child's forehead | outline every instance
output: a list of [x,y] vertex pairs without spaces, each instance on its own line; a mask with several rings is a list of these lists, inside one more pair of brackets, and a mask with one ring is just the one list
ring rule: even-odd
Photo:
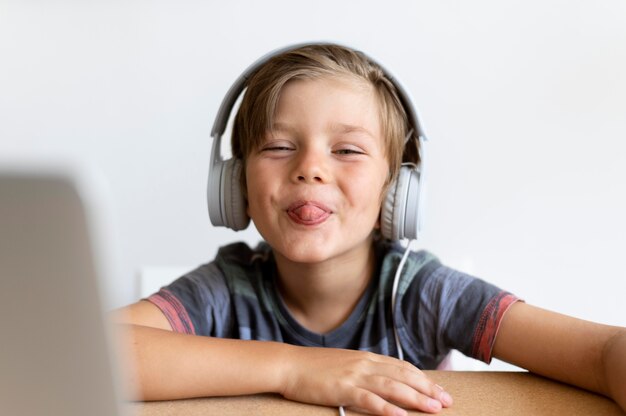
[[359,79],[343,76],[345,77],[329,77],[310,79],[294,79],[285,84],[281,91],[272,115],[271,123],[267,126],[278,131],[288,129],[290,124],[297,118],[312,118],[316,115],[323,116],[333,130],[348,133],[371,129],[375,124],[377,129],[380,122],[381,106],[373,86]]
[[[282,115],[292,113],[296,110],[318,110],[316,112],[333,111],[338,117],[348,115],[358,116],[365,115],[370,116],[380,115],[381,106],[372,84],[357,78],[344,76],[340,76],[309,79],[293,79],[286,83],[281,90],[276,105],[272,119],[272,123],[279,122]],[[360,117],[350,117],[356,120]],[[346,122],[347,127],[351,124]]]

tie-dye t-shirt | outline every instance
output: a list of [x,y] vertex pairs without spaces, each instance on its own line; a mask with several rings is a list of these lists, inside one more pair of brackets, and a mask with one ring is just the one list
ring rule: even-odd
[[405,263],[400,277],[393,319],[391,313],[391,295],[393,280],[404,250],[400,245],[386,242],[376,243],[377,269],[368,287],[347,319],[338,328],[323,334],[312,332],[301,325],[293,318],[281,298],[276,285],[276,266],[271,248],[263,242],[254,250],[244,243],[235,243],[221,248],[214,261],[201,266],[167,285],[147,299],[158,307],[165,315],[174,331],[205,336],[251,340],[277,341],[296,345],[356,349],[394,356],[398,355],[393,332],[394,319],[405,359],[422,369],[436,369],[452,349],[485,362],[490,362],[495,336],[502,317],[510,305],[518,300],[515,296],[479,279],[444,266],[432,255],[425,251],[411,252]]

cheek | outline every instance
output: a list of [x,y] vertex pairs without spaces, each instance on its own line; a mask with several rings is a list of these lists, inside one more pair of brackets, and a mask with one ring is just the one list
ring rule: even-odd
[[253,165],[246,168],[246,177],[248,201],[247,212],[250,217],[251,212],[257,211],[264,203],[264,198],[268,196],[272,187],[272,175],[269,169]]
[[351,199],[363,207],[365,211],[369,214],[373,212],[377,215],[380,209],[383,198],[383,193],[385,190],[385,178],[380,175],[376,175],[376,170],[372,169],[372,171],[362,172],[358,175],[352,176],[349,184]]

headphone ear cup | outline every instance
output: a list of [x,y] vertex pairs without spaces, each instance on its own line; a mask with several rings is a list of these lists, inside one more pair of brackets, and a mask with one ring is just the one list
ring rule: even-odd
[[246,212],[246,202],[240,184],[240,177],[242,169],[242,163],[240,159],[236,158],[232,158],[224,162],[222,169],[222,187],[223,209],[224,225],[236,231],[243,230],[248,226],[250,219]]
[[419,228],[419,186],[419,172],[416,170],[407,166],[402,166],[395,182],[391,184],[381,208],[381,232],[383,237],[394,241],[406,238],[413,239],[417,239]]

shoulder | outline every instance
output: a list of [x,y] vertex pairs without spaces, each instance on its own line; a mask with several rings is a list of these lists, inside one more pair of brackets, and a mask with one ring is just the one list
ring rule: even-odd
[[234,283],[239,286],[249,279],[258,273],[250,268],[260,260],[266,260],[270,255],[269,245],[263,243],[254,249],[242,242],[236,242],[219,248],[217,254],[213,260],[198,267],[188,272],[161,290],[163,297],[170,292],[180,298],[195,298],[208,299],[219,304],[227,302]]
[[[406,251],[406,247],[397,242],[385,241],[380,241],[376,243],[376,249],[379,255],[383,258],[383,262],[395,263],[399,263]],[[407,262],[411,267],[416,267],[420,268],[427,264],[434,262],[440,265],[438,258],[430,252],[426,250],[416,250],[418,251],[411,250],[408,257]]]
[[238,299],[242,299],[241,295],[252,298],[256,296],[254,286],[261,269],[254,270],[255,265],[264,263],[257,260],[267,260],[271,254],[266,244],[261,244],[254,250],[244,243],[233,243],[220,248],[214,260],[202,265],[180,277],[147,299],[161,309],[169,321],[172,328],[178,332],[193,333],[214,336],[229,336],[232,326],[231,305]]
[[[434,255],[428,251],[424,250],[411,251],[402,267],[399,285],[399,291],[401,295],[407,288],[411,284],[425,281],[428,277],[432,276],[435,270],[441,266],[439,259]],[[377,243],[377,250],[381,265],[380,271],[381,281],[393,280],[399,266],[407,248],[396,242],[383,241]]]

